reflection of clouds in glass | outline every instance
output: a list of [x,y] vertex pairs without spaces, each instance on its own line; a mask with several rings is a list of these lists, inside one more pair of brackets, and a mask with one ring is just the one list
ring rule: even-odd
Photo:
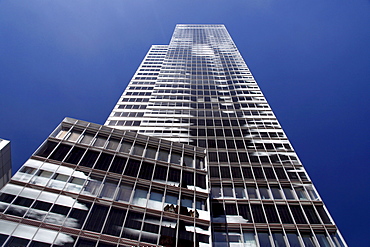
[[21,224],[15,229],[15,230],[12,235],[13,236],[28,239],[32,239],[38,228],[37,227]]
[[59,233],[57,237],[54,242],[55,245],[59,245],[61,246],[68,243],[73,243],[74,241],[74,239],[70,236],[66,234],[62,233]]
[[2,192],[10,194],[16,195],[25,187],[21,186],[12,184],[7,184],[7,186],[6,184],[2,190]]
[[11,234],[17,225],[17,223],[9,221],[4,220],[0,220],[0,233],[3,234],[9,234],[7,235]]
[[33,209],[31,207],[27,213],[26,218],[36,219],[37,220],[42,221],[45,216],[48,213],[46,212],[41,210]]
[[34,238],[34,240],[46,243],[53,243],[58,233],[58,232],[52,230],[44,229],[40,228],[36,234]]
[[6,203],[0,202],[0,210],[1,212],[5,210],[5,208],[10,204]]
[[70,236],[66,234],[62,233],[58,233],[58,231],[51,230],[40,228],[33,226],[23,224],[19,224],[14,222],[4,220],[0,220],[0,234],[4,234],[8,235],[12,234],[14,236],[20,237],[24,239],[31,239],[45,243],[52,244],[60,245],[61,246],[67,243],[73,243],[74,239]]

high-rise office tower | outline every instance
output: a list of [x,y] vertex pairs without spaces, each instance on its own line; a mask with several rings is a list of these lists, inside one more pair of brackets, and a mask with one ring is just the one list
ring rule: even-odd
[[194,246],[276,246],[322,246],[347,247],[338,230],[245,63],[228,33],[223,25],[177,25],[169,45],[156,45],[152,46],[104,126],[68,118],[61,123],[4,188],[0,197],[0,242],[6,246]]
[[11,168],[11,154],[10,141],[6,140],[0,138],[0,188],[1,188],[10,180],[11,176],[12,169]]

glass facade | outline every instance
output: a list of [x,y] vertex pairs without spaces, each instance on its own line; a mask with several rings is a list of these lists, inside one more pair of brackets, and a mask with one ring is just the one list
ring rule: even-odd
[[0,197],[0,243],[9,246],[205,246],[292,246],[324,246],[341,247],[346,245],[300,161],[248,68],[227,31],[223,25],[177,25],[169,45],[153,45],[107,120],[104,126],[68,118],[64,120],[2,190]]

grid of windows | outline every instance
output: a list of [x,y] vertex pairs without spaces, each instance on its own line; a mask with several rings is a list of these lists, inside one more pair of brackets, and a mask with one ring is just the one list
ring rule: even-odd
[[[10,222],[21,222],[10,230],[0,227],[0,240],[9,244],[29,243],[32,247],[40,242],[38,230],[55,230],[53,240],[43,241],[46,246],[118,246],[136,245],[185,246],[321,246],[342,247],[346,245],[266,100],[227,31],[223,25],[177,25],[169,45],[156,45],[152,46],[110,115],[103,126],[67,118],[26,163],[0,195],[0,209]],[[26,238],[16,234],[18,228],[28,224],[30,220],[39,221],[42,226],[38,228]]]

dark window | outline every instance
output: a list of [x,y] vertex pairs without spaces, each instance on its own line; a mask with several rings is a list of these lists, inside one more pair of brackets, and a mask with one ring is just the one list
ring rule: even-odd
[[6,194],[7,193],[2,193],[0,196],[0,200],[1,202],[10,203],[15,197],[14,195]]
[[[78,224],[72,227],[76,228],[81,228],[83,224],[83,223],[86,219],[88,212],[88,210],[83,210],[75,208],[72,208],[71,213],[70,212],[69,218],[75,219],[75,221]],[[91,205],[90,203],[85,203],[84,201],[84,204],[89,207],[90,209]]]
[[222,203],[217,201],[213,201],[212,204],[212,215],[215,217],[222,216],[220,215],[225,215],[224,209]]
[[282,223],[292,224],[293,222],[293,220],[290,214],[288,207],[285,205],[277,205],[277,207]]
[[235,145],[233,140],[226,140],[227,148],[234,149],[235,149]]
[[140,172],[139,174],[139,178],[148,179],[146,180],[151,180],[153,173],[154,165],[150,163],[144,162],[143,162],[141,166]]
[[53,150],[56,147],[57,143],[49,141],[48,141],[37,151],[36,155],[44,157],[50,156],[49,155]]
[[279,223],[279,220],[278,215],[274,206],[275,205],[264,205],[265,210],[268,222],[271,223]]
[[228,162],[228,157],[226,152],[221,152],[217,153],[219,154],[219,162]]
[[86,150],[78,147],[74,147],[70,153],[68,155],[65,160],[65,162],[73,164],[78,164],[79,161],[83,155],[85,151]]
[[82,159],[79,165],[85,166],[88,167],[92,167],[96,160],[99,155],[99,153],[95,151],[89,150],[88,150]]
[[130,211],[128,214],[125,224],[125,227],[139,230],[141,229],[141,225],[143,220],[143,215],[142,213],[138,213]]
[[226,147],[225,142],[224,140],[217,140],[217,144],[218,148],[225,148]]
[[51,208],[52,204],[50,203],[40,201],[36,201],[33,205],[32,208],[38,209],[40,210],[47,211]]
[[242,178],[241,171],[239,167],[231,167],[232,174],[234,179],[237,178]]
[[242,140],[237,140],[235,141],[236,143],[237,148],[245,148],[244,143]]
[[241,137],[242,135],[241,131],[239,130],[241,129],[233,129],[232,132],[233,130],[234,137]]
[[239,158],[241,163],[242,162],[249,162],[249,159],[247,153],[243,152],[238,152]]
[[96,241],[88,240],[80,238],[77,242],[75,246],[78,247],[89,247],[94,246],[96,245]]
[[237,153],[235,152],[228,152],[230,162],[240,162],[238,160]]
[[325,225],[326,224],[330,224],[332,223],[324,209],[323,206],[316,206],[316,208],[321,218]]
[[276,179],[275,175],[272,168],[264,167],[263,169],[265,173],[267,179]]
[[65,215],[67,215],[70,209],[70,207],[69,207],[58,205],[55,204],[51,210],[51,212],[58,214]]
[[211,152],[207,153],[209,154],[209,161],[212,162],[218,162],[217,155],[217,153],[215,152]]
[[286,175],[283,168],[274,168],[278,178],[281,179],[287,179]]
[[71,146],[63,144],[60,144],[53,153],[50,157],[50,159],[59,160],[57,161],[62,161],[64,159],[71,147]]
[[230,171],[229,167],[220,167],[221,173],[221,178],[231,178]]
[[175,169],[171,168],[169,170],[168,181],[176,182],[180,182],[180,170]]
[[154,175],[154,179],[166,181],[167,173],[167,167],[162,166],[158,165],[157,165],[155,169]]
[[29,240],[16,237],[10,237],[10,238],[6,245],[8,247],[14,247],[27,246],[27,245],[29,242]]
[[29,246],[30,247],[48,247],[52,245],[50,244],[44,243],[37,241],[32,241]]
[[230,129],[224,129],[225,136],[229,136],[227,137],[234,136],[232,134],[232,130]]
[[294,218],[297,224],[305,224],[307,223],[305,219],[304,215],[300,207],[301,206],[295,205],[291,205],[290,207]]
[[102,227],[109,208],[105,206],[95,204],[92,209],[86,222],[84,229],[87,230],[98,232],[100,232]]
[[194,185],[194,174],[193,172],[183,171],[182,179],[182,183],[181,185],[185,188],[189,185]]
[[137,177],[137,174],[139,170],[140,164],[140,162],[136,160],[130,159],[129,159],[127,163],[126,168],[124,172],[124,174],[129,176],[136,177]]
[[116,173],[121,174],[124,168],[125,168],[125,163],[126,165],[127,158],[122,157],[118,156],[116,156],[113,161],[109,170],[111,172],[112,172]]
[[126,214],[126,210],[122,209],[111,208],[111,212],[110,210],[103,232],[105,234],[107,234],[117,236],[121,235],[120,234],[124,219]]
[[225,214],[228,215],[238,215],[236,205],[234,204],[225,204]]
[[244,204],[238,204],[239,213],[242,217],[250,222],[252,222],[252,218],[250,213],[249,206]]
[[18,196],[20,197],[17,197],[13,203],[13,204],[22,206],[26,207],[30,207],[33,201],[34,200],[22,197]]
[[198,174],[197,172],[196,177],[196,186],[197,186],[204,189],[206,188],[206,176],[202,174]]
[[214,129],[207,129],[207,136],[214,136],[215,134]]
[[216,148],[216,141],[214,140],[208,140],[208,148]]
[[265,220],[264,214],[262,209],[262,205],[254,204],[252,204],[251,207],[253,214],[253,216],[255,223],[266,223],[266,218]]
[[314,206],[308,205],[304,206],[303,207],[303,208],[310,223],[313,224],[320,224],[320,221],[313,207]]
[[113,155],[104,153],[102,153],[99,158],[94,168],[97,169],[107,171],[113,158]]
[[242,167],[242,171],[245,179],[253,179],[253,175],[250,167]]
[[253,171],[256,179],[264,179],[264,177],[263,172],[261,167],[253,167]]
[[217,178],[219,178],[219,169],[220,168],[211,166],[210,168],[209,166],[210,173],[210,177]]

